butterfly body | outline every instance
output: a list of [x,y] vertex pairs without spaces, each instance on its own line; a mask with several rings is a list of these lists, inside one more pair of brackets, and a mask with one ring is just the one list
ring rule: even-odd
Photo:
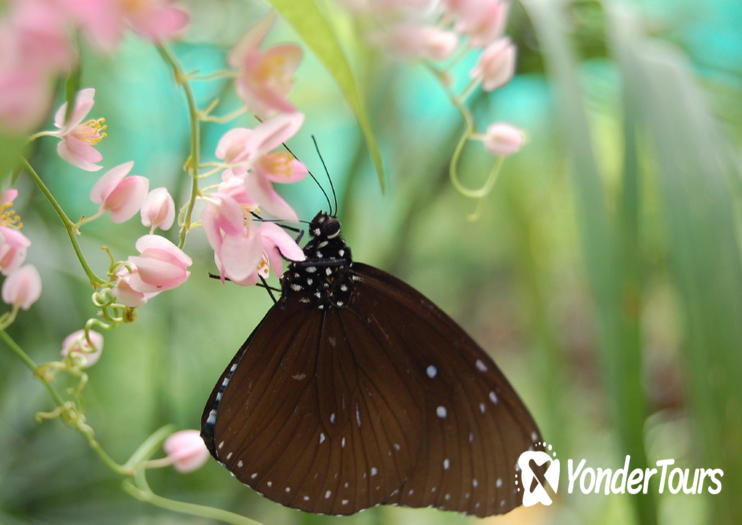
[[351,514],[380,503],[417,507],[431,506],[482,516],[507,512],[522,502],[515,481],[515,466],[519,454],[540,440],[540,434],[527,409],[489,356],[448,316],[416,290],[381,270],[352,261],[350,250],[340,236],[340,225],[336,218],[320,213],[310,224],[311,239],[304,248],[306,261],[292,262],[281,279],[283,293],[222,374],[207,403],[202,418],[202,435],[211,453],[240,480],[276,502],[306,511],[330,514]]

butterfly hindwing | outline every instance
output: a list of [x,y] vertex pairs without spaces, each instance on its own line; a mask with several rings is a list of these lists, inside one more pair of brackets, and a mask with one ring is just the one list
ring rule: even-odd
[[[353,302],[351,309],[368,312],[366,321],[375,333],[383,333],[390,345],[405,355],[414,370],[414,378],[425,391],[425,405],[421,408],[425,426],[420,454],[404,486],[386,502],[415,507],[432,506],[482,516],[504,513],[519,505],[522,497],[515,484],[515,467],[519,454],[541,439],[536,424],[514,390],[489,356],[448,316],[421,294],[405,283],[382,271],[366,265],[354,263],[353,270],[358,276],[356,292],[362,303]],[[405,323],[397,323],[394,319],[406,319]]]

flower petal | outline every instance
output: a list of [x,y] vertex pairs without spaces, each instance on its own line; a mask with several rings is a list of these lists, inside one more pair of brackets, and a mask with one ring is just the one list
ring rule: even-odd
[[102,160],[102,155],[95,148],[83,141],[71,135],[67,135],[57,144],[57,151],[61,158],[73,165],[78,167],[86,171],[97,171],[103,167],[95,163]]
[[73,111],[68,122],[64,121],[67,109],[67,102],[63,103],[55,114],[54,121],[54,125],[61,130],[62,135],[68,133],[75,127],[81,123],[91,110],[94,105],[95,92],[95,88],[86,88],[79,91],[76,96]]
[[219,254],[219,258],[223,267],[227,277],[238,281],[243,279],[256,270],[259,261],[262,255],[262,245],[260,241],[260,237],[253,232],[247,233],[243,235],[229,235],[224,238]]
[[134,164],[134,161],[128,161],[112,168],[105,173],[96,183],[91,190],[90,197],[91,201],[97,204],[101,204],[127,175],[131,170]]
[[258,203],[261,209],[276,218],[296,222],[298,218],[295,211],[291,207],[275,190],[269,180],[254,173],[248,175],[245,179],[245,186],[248,192]]
[[116,187],[106,198],[102,206],[111,213],[111,220],[115,223],[121,223],[130,219],[140,211],[143,202],[148,192],[149,186],[149,180],[141,176],[131,176],[123,179]]

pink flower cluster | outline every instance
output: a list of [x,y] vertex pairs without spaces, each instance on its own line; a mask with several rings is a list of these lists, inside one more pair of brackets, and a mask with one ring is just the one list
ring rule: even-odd
[[6,276],[2,289],[2,298],[4,302],[12,306],[15,311],[19,309],[28,310],[32,304],[36,302],[41,295],[42,283],[38,272],[34,266],[30,264],[24,265],[28,248],[32,242],[24,234],[19,231],[22,226],[20,219],[13,209],[13,203],[18,194],[17,189],[4,190],[0,195],[0,273]]
[[264,212],[275,218],[296,222],[297,214],[273,188],[273,183],[289,183],[301,180],[308,174],[307,168],[287,152],[273,150],[294,135],[302,125],[304,117],[300,112],[277,115],[253,128],[236,128],[226,132],[217,145],[216,156],[228,166],[222,173],[222,182],[204,199],[206,203],[201,219],[207,238],[214,251],[216,264],[221,276],[242,285],[253,285],[262,277],[267,277],[270,269],[280,275],[283,257],[290,260],[303,260],[304,254],[294,240],[281,228],[274,223],[257,220],[253,214]]
[[214,154],[222,163],[221,182],[202,198],[205,203],[201,216],[201,222],[214,255],[221,277],[242,285],[251,285],[268,276],[270,271],[281,274],[283,259],[302,260],[305,256],[292,237],[274,223],[260,220],[264,215],[287,221],[297,221],[297,214],[276,191],[272,185],[297,182],[305,178],[308,172],[306,167],[286,151],[276,150],[298,132],[305,118],[287,98],[293,83],[293,78],[302,58],[301,48],[292,44],[281,44],[265,49],[263,45],[273,23],[274,16],[270,14],[246,34],[230,53],[228,62],[236,71],[235,88],[247,109],[265,120],[253,128],[235,128],[222,135]]
[[[32,130],[43,120],[49,108],[56,76],[71,71],[78,58],[74,43],[75,33],[81,31],[93,47],[101,52],[110,53],[116,48],[126,28],[130,28],[143,37],[155,41],[167,40],[178,36],[185,28],[189,20],[188,14],[169,0],[10,0],[0,20],[0,92],[4,93],[0,100],[0,129],[7,132],[22,133]],[[64,112],[54,120],[61,133],[70,131],[63,121]],[[70,147],[80,144],[74,142]]]
[[[510,39],[504,35],[510,5],[507,0],[444,0],[439,2],[431,0],[342,0],[352,9],[365,15],[376,15],[382,19],[385,31],[374,35],[373,40],[382,43],[396,56],[406,59],[419,59],[438,62],[473,51],[480,52],[478,61],[470,73],[471,79],[479,84],[484,91],[492,91],[508,83],[514,75],[516,59],[516,48]],[[508,155],[517,152],[526,140],[522,131],[507,123],[495,123],[481,139],[487,150],[496,155]],[[455,54],[458,49],[464,53]]]

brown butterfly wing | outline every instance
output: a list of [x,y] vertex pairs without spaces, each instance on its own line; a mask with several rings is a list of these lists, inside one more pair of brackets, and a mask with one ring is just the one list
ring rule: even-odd
[[515,483],[517,456],[541,440],[539,430],[525,406],[495,363],[458,324],[412,287],[382,271],[366,265],[354,263],[353,270],[357,275],[356,291],[362,299],[359,310],[357,303],[350,306],[376,336],[378,345],[394,348],[396,353],[403,353],[412,369],[407,375],[423,389],[425,402],[421,409],[424,426],[423,439],[413,468],[404,485],[388,497],[385,502],[414,507],[430,506],[482,516],[504,513],[521,504],[522,495]]
[[202,433],[212,454],[241,481],[272,500],[301,510],[331,514],[351,514],[380,503],[403,484],[417,455],[420,442],[422,391],[398,369],[389,348],[377,347],[368,329],[349,311],[342,309],[320,311],[294,301],[285,301],[273,307],[222,375],[207,404],[202,420]]

